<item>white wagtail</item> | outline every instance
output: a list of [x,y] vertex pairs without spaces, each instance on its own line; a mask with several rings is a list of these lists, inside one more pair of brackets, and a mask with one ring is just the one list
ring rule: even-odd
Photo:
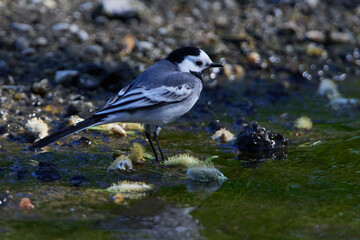
[[150,129],[150,125],[156,125],[155,130],[153,134],[160,152],[162,160],[164,160],[163,154],[159,144],[158,137],[160,130],[159,125],[166,124],[180,117],[189,111],[198,100],[203,87],[202,73],[207,69],[213,67],[222,67],[222,64],[214,63],[204,51],[194,47],[183,47],[177,49],[170,53],[168,57],[158,62],[147,69],[132,82],[113,97],[101,108],[90,117],[81,122],[67,127],[44,138],[39,140],[32,145],[30,149],[39,149],[59,139],[92,126],[116,122],[133,122],[145,124],[145,134],[148,139],[157,161],[158,155],[151,140]]

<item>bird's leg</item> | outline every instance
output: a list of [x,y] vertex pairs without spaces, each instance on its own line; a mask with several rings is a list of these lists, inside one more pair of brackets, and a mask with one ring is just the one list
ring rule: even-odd
[[148,140],[153,151],[154,152],[156,161],[158,161],[158,156],[155,149],[151,139],[150,128],[150,124],[146,124],[145,129],[145,134]]
[[159,149],[162,160],[163,162],[164,160],[164,158],[162,150],[159,143],[158,138],[161,128],[158,126],[156,126],[154,133],[154,137],[156,141],[157,145]]

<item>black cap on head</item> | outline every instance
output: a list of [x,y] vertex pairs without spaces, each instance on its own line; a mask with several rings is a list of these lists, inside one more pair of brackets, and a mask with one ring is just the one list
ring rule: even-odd
[[199,56],[200,54],[200,49],[199,49],[195,47],[182,47],[180,48],[179,48],[170,53],[168,57],[169,60],[175,63],[179,63],[182,62],[185,57],[186,56],[191,55],[195,56]]

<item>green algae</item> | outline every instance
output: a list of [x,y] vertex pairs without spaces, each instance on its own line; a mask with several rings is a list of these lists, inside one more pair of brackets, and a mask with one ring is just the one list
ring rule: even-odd
[[[97,226],[98,221],[107,221],[126,214],[130,210],[139,213],[155,214],[152,207],[137,205],[137,199],[126,206],[119,206],[112,202],[110,193],[98,192],[93,190],[108,187],[111,182],[127,179],[145,181],[149,181],[159,188],[151,195],[164,200],[166,203],[175,202],[184,206],[193,206],[197,207],[191,214],[202,226],[199,233],[209,239],[358,239],[360,226],[360,144],[360,125],[358,112],[335,112],[320,99],[305,95],[301,100],[294,98],[269,106],[259,107],[257,113],[248,119],[256,119],[259,123],[275,132],[281,132],[290,139],[290,143],[287,157],[281,160],[265,159],[257,164],[255,168],[245,168],[242,161],[236,160],[234,148],[211,140],[211,135],[204,130],[209,120],[204,119],[197,123],[198,129],[186,131],[178,130],[175,125],[190,129],[193,121],[184,121],[168,126],[161,131],[160,140],[166,156],[187,152],[203,159],[213,156],[220,156],[212,161],[228,179],[215,192],[187,191],[181,170],[164,168],[149,161],[143,166],[137,166],[135,173],[108,173],[105,168],[111,163],[114,150],[128,152],[131,145],[129,141],[143,136],[139,134],[126,139],[122,138],[115,141],[101,135],[91,136],[93,144],[85,147],[50,146],[50,152],[35,154],[24,151],[20,145],[0,139],[2,145],[9,152],[0,154],[0,177],[1,191],[9,190],[13,197],[8,205],[0,206],[0,239],[47,239],[52,236],[62,239],[108,239],[136,236],[135,232],[121,233],[112,227],[105,228]],[[39,182],[32,174],[36,169],[36,162],[51,160],[60,172],[61,179],[50,183]],[[305,113],[315,123],[310,131],[297,131],[288,123]],[[24,196],[30,197],[35,206],[34,212],[27,212],[17,208],[17,202]],[[88,179],[87,184],[79,188],[73,187],[68,178],[80,173]],[[17,179],[15,170],[19,167],[27,168],[28,172],[24,180]],[[218,115],[224,125],[231,126],[234,117]],[[288,120],[279,117],[284,113],[288,113]],[[147,152],[151,153],[150,147],[145,144]],[[146,198],[141,201],[152,201]]]

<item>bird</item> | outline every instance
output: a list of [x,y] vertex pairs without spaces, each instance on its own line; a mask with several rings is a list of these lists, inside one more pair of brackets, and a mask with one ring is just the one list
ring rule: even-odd
[[118,94],[109,99],[107,102],[90,117],[80,122],[64,128],[41,139],[35,142],[30,146],[30,150],[35,150],[40,149],[49,144],[71,134],[75,133],[93,126],[117,122],[128,122],[141,123],[145,125],[145,134],[154,153],[156,161],[160,161],[151,138],[151,127],[156,126],[153,135],[160,153],[162,161],[164,161],[164,156],[158,138],[160,131],[160,126],[171,122],[182,116],[190,110],[198,100],[204,84],[202,77],[203,72],[209,68],[218,67],[224,67],[219,63],[213,62],[208,55],[201,49],[194,47],[180,47],[172,52],[165,58],[150,66],[129,84],[118,92]]

